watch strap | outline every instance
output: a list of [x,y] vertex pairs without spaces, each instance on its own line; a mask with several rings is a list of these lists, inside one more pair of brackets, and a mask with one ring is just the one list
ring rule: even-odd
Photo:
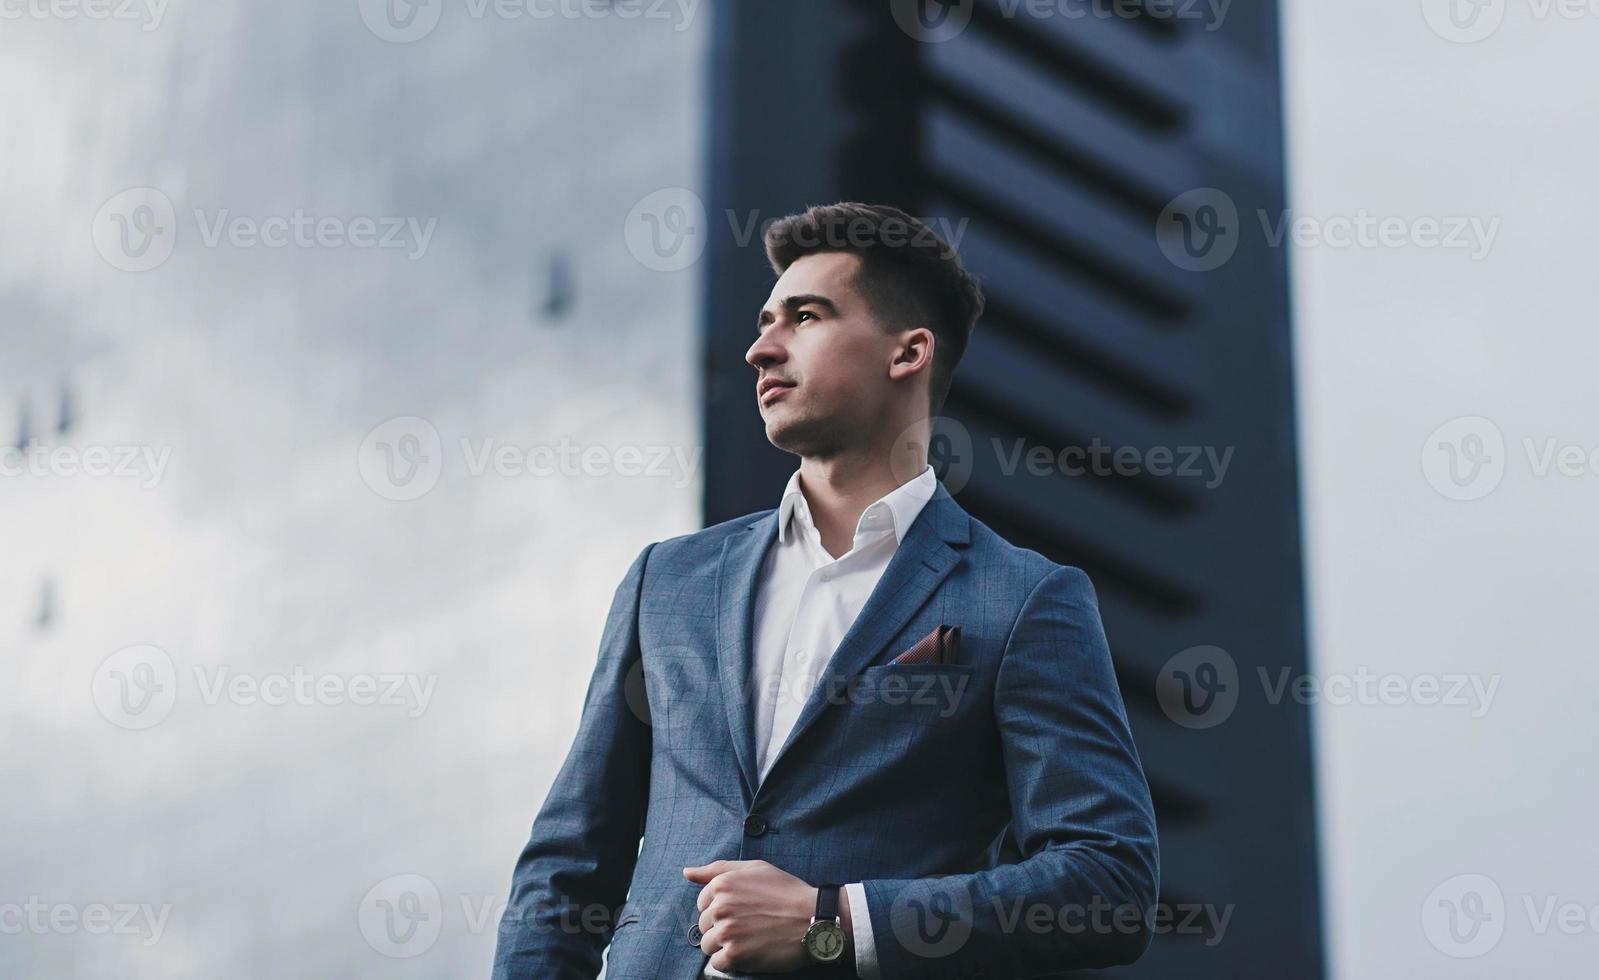
[[826,920],[830,921],[839,919],[841,885],[825,884],[818,887],[818,892],[815,916],[816,920]]

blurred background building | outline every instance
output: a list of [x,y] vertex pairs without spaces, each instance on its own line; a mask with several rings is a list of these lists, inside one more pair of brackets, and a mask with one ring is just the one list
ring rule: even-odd
[[[712,130],[711,213],[741,215],[843,198],[894,202],[944,232],[985,285],[988,304],[954,384],[930,453],[962,505],[1005,536],[1091,574],[1157,807],[1163,864],[1161,901],[1173,908],[1234,908],[1230,923],[1163,934],[1129,976],[1317,976],[1321,970],[1307,710],[1238,696],[1238,671],[1305,672],[1285,253],[1238,231],[1238,214],[1284,209],[1275,5],[1237,7],[1219,26],[1200,4],[1163,18],[1140,6],[1063,5],[1046,16],[1023,16],[999,2],[954,5],[840,3],[819,18],[816,5],[733,5],[718,21],[718,123]],[[748,412],[747,316],[770,292],[761,252],[714,233],[708,253],[711,272],[706,515],[713,522],[772,505],[794,461],[765,442],[760,416]],[[1191,693],[1205,714],[1182,715],[1182,677],[1231,663],[1231,677]],[[1183,237],[1182,221],[1211,222],[1220,207],[1222,226]],[[1134,453],[1127,466],[1096,456],[1097,448]]]
[[[990,300],[936,432],[934,463],[960,503],[1006,537],[1091,573],[1158,809],[1169,928],[1125,977],[1580,976],[1597,964],[1599,852],[1591,841],[1589,584],[1599,472],[1584,247],[1599,110],[1583,72],[1599,39],[1599,12],[1488,0],[1243,3],[1209,0],[734,3],[727,0],[352,0],[258,4],[141,1],[0,5],[0,445],[9,445],[0,495],[0,977],[486,976],[515,855],[570,744],[612,589],[643,544],[773,505],[796,461],[765,443],[743,354],[770,284],[760,226],[806,205],[848,198],[894,203],[934,224],[984,280]],[[1397,701],[1332,697],[1367,671],[1404,681]],[[1423,703],[1417,683],[1460,678],[1478,704]],[[1466,248],[1426,244],[1425,221],[1460,229]],[[1367,215],[1403,219],[1403,235],[1359,237]]]

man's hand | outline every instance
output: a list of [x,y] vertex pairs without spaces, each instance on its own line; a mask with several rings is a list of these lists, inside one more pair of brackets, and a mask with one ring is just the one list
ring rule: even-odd
[[[767,973],[789,972],[807,966],[811,962],[801,943],[814,915],[819,889],[767,862],[722,860],[698,867],[684,869],[684,877],[703,886],[697,904],[700,911],[701,950],[711,956],[710,964],[719,970]],[[841,922],[847,943],[852,934],[847,903],[841,901]],[[852,955],[849,943],[844,955]]]

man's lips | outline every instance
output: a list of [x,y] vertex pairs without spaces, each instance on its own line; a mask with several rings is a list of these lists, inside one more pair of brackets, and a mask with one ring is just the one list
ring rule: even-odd
[[782,393],[792,389],[795,385],[787,383],[773,382],[771,383],[764,383],[759,393],[759,400],[762,405],[768,404],[780,397]]

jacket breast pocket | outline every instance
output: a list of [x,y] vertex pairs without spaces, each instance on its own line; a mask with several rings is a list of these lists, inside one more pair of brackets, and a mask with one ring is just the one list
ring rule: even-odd
[[845,710],[861,717],[916,724],[934,724],[957,717],[974,694],[976,671],[973,665],[946,664],[903,665],[886,664],[868,668],[853,677],[837,696],[844,702]]

